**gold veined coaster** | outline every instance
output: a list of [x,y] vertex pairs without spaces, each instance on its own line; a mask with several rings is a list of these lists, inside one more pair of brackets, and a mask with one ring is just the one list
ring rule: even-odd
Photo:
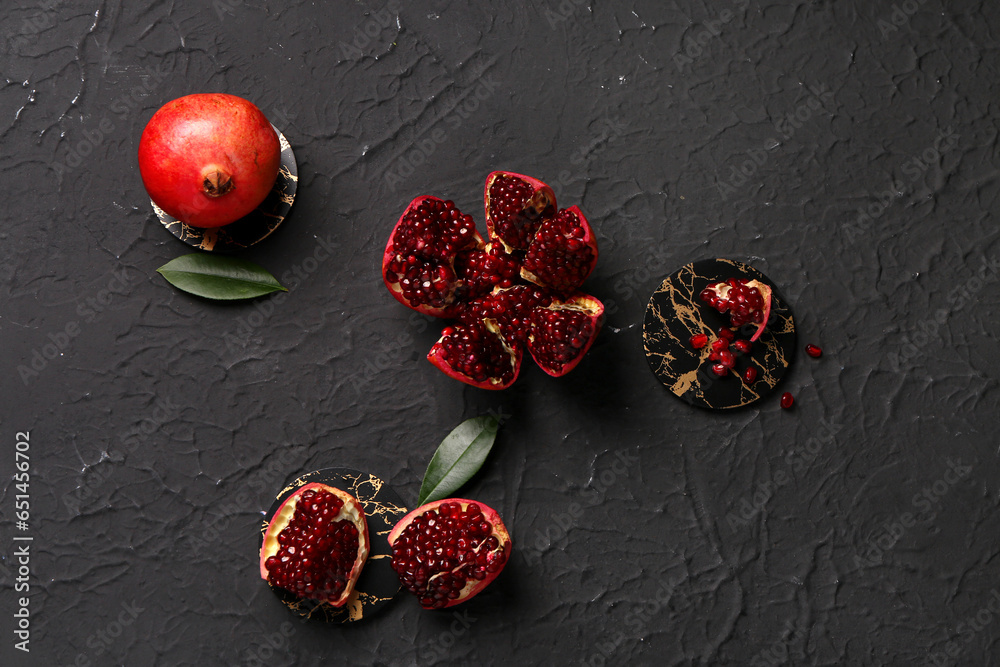
[[232,252],[249,247],[266,238],[280,226],[287,216],[295,199],[298,179],[297,164],[290,144],[281,132],[274,128],[278,134],[281,149],[279,173],[272,189],[263,203],[248,215],[230,224],[214,228],[202,228],[191,226],[172,217],[151,201],[155,213],[162,224],[176,237],[189,245],[205,251]]
[[[656,377],[676,396],[689,404],[710,409],[729,409],[753,404],[775,389],[794,359],[797,338],[791,309],[770,280],[754,268],[735,260],[723,259],[707,259],[687,265],[664,280],[651,297],[644,318],[643,339],[647,360]],[[731,278],[755,279],[772,287],[772,307],[767,328],[747,355],[734,350],[737,359],[735,369],[724,377],[718,377],[711,370],[711,341],[716,340],[719,327],[730,326],[729,313],[721,314],[700,299],[699,293],[711,283],[723,281]],[[709,335],[709,345],[695,350],[689,340],[694,334]],[[744,371],[751,363],[758,370],[754,383],[748,384],[743,379]],[[755,328],[749,325],[736,332],[737,337],[749,340]]]
[[297,489],[308,483],[321,483],[349,493],[362,504],[368,526],[370,545],[370,553],[352,595],[343,607],[334,607],[328,604],[299,598],[290,592],[271,586],[272,590],[290,610],[301,616],[331,623],[348,623],[367,618],[380,611],[401,589],[397,575],[391,567],[391,551],[387,540],[390,530],[408,511],[399,495],[382,480],[370,474],[343,468],[326,468],[302,475],[281,491],[262,521],[259,548],[271,520],[284,501]]

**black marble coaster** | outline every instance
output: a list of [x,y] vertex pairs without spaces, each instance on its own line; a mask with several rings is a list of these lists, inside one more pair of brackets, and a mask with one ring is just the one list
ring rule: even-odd
[[367,618],[378,612],[394,597],[401,587],[397,576],[391,567],[391,553],[387,538],[391,529],[408,511],[399,495],[382,480],[370,474],[344,468],[326,468],[302,475],[282,490],[268,511],[261,525],[260,545],[271,520],[283,502],[298,488],[309,483],[322,483],[351,494],[362,504],[368,526],[370,545],[370,552],[353,594],[344,606],[338,608],[325,603],[301,599],[284,589],[271,587],[286,606],[298,615],[331,623],[348,623]]
[[281,150],[281,166],[274,186],[264,202],[250,214],[230,224],[215,228],[201,228],[188,225],[173,218],[152,202],[154,211],[161,223],[176,237],[189,245],[205,251],[232,252],[252,246],[268,236],[279,227],[287,216],[294,202],[297,189],[297,164],[290,144],[281,132],[274,128],[278,134]]
[[[643,339],[647,360],[656,377],[675,395],[689,404],[710,409],[728,409],[752,404],[773,391],[794,359],[797,338],[791,309],[770,280],[756,269],[735,260],[709,259],[689,264],[664,280],[650,299],[644,319]],[[733,349],[737,357],[736,369],[721,379],[712,372],[708,356],[719,327],[729,326],[729,313],[721,314],[700,300],[699,293],[711,283],[723,281],[732,278],[755,279],[772,287],[772,307],[768,327],[746,356]],[[699,350],[691,348],[690,337],[700,333],[709,334],[709,345]],[[743,372],[751,363],[758,368],[756,382],[748,386],[743,379]],[[737,337],[749,340],[755,328],[748,326],[737,332]]]

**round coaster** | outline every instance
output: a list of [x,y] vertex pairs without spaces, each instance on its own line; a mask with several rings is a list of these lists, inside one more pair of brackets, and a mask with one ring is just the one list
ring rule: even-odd
[[274,128],[278,134],[281,148],[281,165],[274,187],[261,205],[247,216],[225,226],[214,228],[202,228],[191,226],[172,217],[151,201],[154,211],[161,223],[176,237],[191,246],[207,251],[232,252],[252,246],[267,237],[281,225],[294,202],[297,186],[297,164],[290,144],[278,129]]
[[[647,360],[656,377],[675,395],[689,404],[710,409],[727,409],[749,405],[769,394],[781,380],[794,359],[797,338],[791,309],[770,280],[756,269],[735,260],[707,259],[685,266],[664,280],[650,299],[644,319],[643,338]],[[746,355],[733,350],[737,358],[736,368],[722,379],[712,373],[708,357],[719,328],[729,325],[729,313],[721,314],[700,300],[699,294],[708,284],[731,279],[755,279],[772,287],[771,316],[766,330]],[[710,344],[699,350],[690,347],[691,335],[708,333]],[[755,382],[747,386],[742,377],[744,371],[751,363],[759,370]],[[745,327],[736,336],[749,340],[753,333],[753,327]]]
[[354,496],[362,504],[366,517],[371,545],[369,555],[352,595],[344,606],[338,608],[325,603],[302,599],[283,589],[271,586],[272,590],[290,610],[305,618],[313,618],[331,623],[347,623],[367,618],[378,612],[394,597],[401,587],[397,576],[391,567],[391,552],[387,539],[390,530],[408,511],[399,495],[382,480],[370,474],[343,468],[326,468],[302,475],[282,490],[266,514],[261,526],[260,545],[272,518],[283,502],[298,488],[309,483],[320,483],[337,488]]

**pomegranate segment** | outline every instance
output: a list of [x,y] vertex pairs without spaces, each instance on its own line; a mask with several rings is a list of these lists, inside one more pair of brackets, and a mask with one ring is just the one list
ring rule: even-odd
[[390,292],[403,304],[425,314],[448,318],[455,314],[456,290],[462,285],[455,271],[455,260],[459,252],[479,248],[483,243],[471,216],[461,213],[452,202],[426,196],[414,199],[403,214],[392,232],[383,257],[383,279]]
[[506,389],[517,379],[523,355],[519,346],[514,348],[510,347],[500,333],[496,321],[488,319],[447,327],[443,330],[442,335],[429,352],[427,359],[449,376],[476,387],[493,390]]
[[700,293],[701,300],[716,309],[720,314],[729,312],[731,327],[738,328],[748,324],[756,327],[754,334],[750,339],[751,342],[757,340],[766,328],[771,308],[771,287],[759,281],[743,279],[730,279],[725,282],[712,283]]
[[527,251],[521,275],[525,280],[564,294],[572,292],[581,286],[596,266],[598,254],[596,241],[589,224],[579,209],[575,206],[561,210],[552,218],[544,221],[538,229]]
[[514,173],[497,171],[490,174],[486,180],[484,197],[488,235],[501,241],[509,249],[527,249],[544,218],[552,216],[556,210],[556,200],[552,189],[544,183],[530,177]]
[[527,347],[532,357],[542,370],[555,378],[566,374],[578,365],[595,340],[603,322],[604,306],[600,301],[588,295],[579,294],[566,301],[553,301],[550,305],[534,309],[530,314]]
[[460,297],[464,300],[472,300],[489,294],[497,287],[508,288],[519,282],[520,268],[523,253],[507,251],[502,243],[491,243],[482,249],[460,252],[456,258],[455,271],[462,284]]
[[392,550],[392,566],[404,587],[418,598],[422,608],[439,609],[458,604],[475,596],[497,577],[510,557],[511,539],[499,515],[484,504],[462,499],[447,499],[427,504],[406,515],[389,533],[388,541]]
[[343,606],[350,597],[367,558],[370,545],[366,520],[361,504],[350,494],[324,484],[312,483],[300,487],[281,505],[269,524],[260,552],[260,574],[269,584],[285,589],[302,598],[324,602],[336,607]]

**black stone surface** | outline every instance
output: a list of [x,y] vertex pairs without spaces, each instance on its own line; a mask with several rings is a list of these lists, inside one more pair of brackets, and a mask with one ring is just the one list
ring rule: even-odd
[[[650,368],[667,390],[690,405],[711,409],[732,409],[751,405],[772,393],[789,370],[796,356],[797,341],[792,310],[775,284],[759,271],[744,263],[723,258],[701,260],[688,264],[666,277],[650,297],[643,320],[643,345]],[[749,353],[743,354],[733,344],[728,347],[735,358],[735,367],[722,378],[712,371],[714,363],[708,358],[722,328],[732,331],[730,313],[719,313],[699,298],[703,289],[731,279],[756,281],[767,285],[771,293],[766,328],[756,341],[749,341],[757,333],[757,326],[750,322],[733,331],[737,342],[741,339],[752,344]],[[708,343],[700,349],[693,348],[690,341],[694,335],[706,335]],[[744,375],[750,367],[755,369],[755,381],[747,383]]]
[[[426,665],[477,664],[838,665],[991,664],[1000,634],[998,533],[998,320],[1000,316],[997,123],[1000,8],[986,1],[693,1],[353,2],[10,0],[0,16],[0,286],[0,346],[5,369],[0,396],[0,665]],[[600,263],[585,289],[608,304],[609,322],[586,360],[568,378],[551,379],[529,365],[509,391],[488,394],[448,379],[423,360],[439,330],[396,303],[381,283],[378,267],[388,232],[414,195],[450,197],[482,225],[482,183],[494,168],[532,174],[551,184],[561,201],[579,204],[600,239]],[[278,489],[301,471],[339,465],[369,471],[390,482],[411,505],[435,445],[463,418],[492,411],[506,419],[488,464],[462,494],[496,507],[513,533],[514,558],[490,589],[456,612],[428,613],[400,598],[370,622],[340,626],[298,622],[255,573],[259,522]],[[257,103],[294,146],[301,181],[288,224],[244,254],[282,278],[290,293],[251,303],[216,306],[172,289],[154,270],[186,250],[153,217],[134,160],[141,129],[161,103],[189,92],[241,94]],[[754,265],[780,286],[795,310],[799,339],[825,348],[821,362],[799,358],[782,384],[798,397],[792,412],[766,402],[730,414],[696,410],[665,394],[643,359],[641,324],[647,298],[667,272],[702,257],[730,257]],[[30,537],[30,655],[14,650],[17,563],[13,533]],[[27,532],[14,527],[16,433],[30,430],[30,520]]]

